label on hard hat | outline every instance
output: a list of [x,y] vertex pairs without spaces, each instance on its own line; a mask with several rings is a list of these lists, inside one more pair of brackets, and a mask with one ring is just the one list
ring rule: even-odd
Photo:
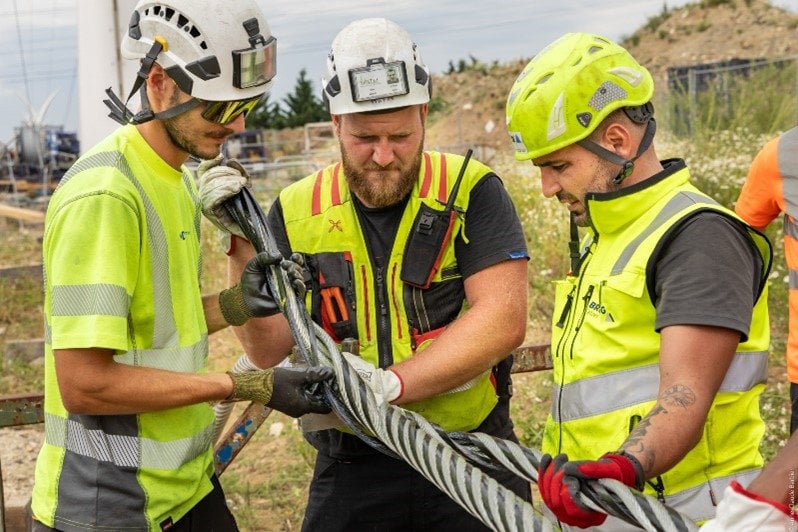
[[404,63],[403,61],[390,62],[392,63],[376,62],[372,63],[365,67],[350,70],[349,74],[353,100],[359,102],[376,100],[408,94],[409,90]]

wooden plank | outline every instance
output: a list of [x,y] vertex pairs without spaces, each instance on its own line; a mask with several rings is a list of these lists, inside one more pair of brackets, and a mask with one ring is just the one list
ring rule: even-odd
[[550,348],[550,344],[523,344],[513,351],[514,361],[511,371],[513,373],[547,370],[553,369]]
[[0,267],[0,279],[18,279],[24,277],[35,277],[42,278],[43,274],[43,268],[42,264],[32,264],[32,265]]
[[43,223],[45,218],[45,214],[39,211],[10,206],[4,204],[0,204],[0,217],[12,218],[13,219],[30,222]]

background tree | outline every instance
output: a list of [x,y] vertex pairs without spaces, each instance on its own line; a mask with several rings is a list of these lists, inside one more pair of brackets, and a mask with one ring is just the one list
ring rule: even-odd
[[278,102],[270,103],[270,95],[267,93],[253,110],[246,116],[246,129],[281,129],[285,127],[285,116]]
[[330,120],[330,116],[321,100],[315,93],[312,82],[308,79],[306,69],[301,69],[296,84],[292,93],[288,94],[283,101],[285,105],[285,123],[283,127],[300,127],[307,123],[325,121]]

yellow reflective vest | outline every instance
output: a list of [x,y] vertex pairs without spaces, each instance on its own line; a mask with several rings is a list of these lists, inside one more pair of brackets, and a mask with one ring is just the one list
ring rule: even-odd
[[[557,282],[552,329],[552,346],[555,382],[552,408],[544,430],[543,451],[551,454],[566,453],[571,460],[592,460],[621,446],[636,423],[650,412],[658,396],[660,338],[654,327],[656,313],[647,282],[646,268],[660,243],[683,220],[699,211],[712,210],[739,220],[735,215],[689,184],[689,171],[682,165],[674,172],[655,179],[629,194],[587,201],[596,232],[588,235],[582,243],[583,260],[577,276],[569,275],[566,280]],[[763,461],[758,449],[765,427],[759,413],[759,397],[766,383],[769,342],[766,283],[772,257],[769,242],[760,233],[748,229],[764,260],[762,290],[754,307],[748,340],[739,344],[736,355],[709,412],[700,442],[672,469],[647,484],[646,491],[698,522],[712,517],[725,488],[733,478],[745,484],[758,473]]]
[[[414,260],[414,250],[405,251],[422,206],[441,212],[454,187],[458,172],[464,160],[463,156],[423,151],[419,176],[404,210],[390,254],[382,268],[375,268],[369,253],[341,164],[336,163],[285,188],[279,198],[291,251],[304,254],[313,279],[312,287],[307,296],[307,306],[314,317],[337,342],[352,337],[358,339],[360,356],[379,368],[403,361],[428,345],[446,326],[465,310],[465,296],[455,254],[454,244],[456,236],[464,230],[463,215],[467,209],[471,190],[491,169],[475,160],[470,161],[457,191],[455,212],[428,289],[412,286],[402,281],[402,270],[405,260]],[[448,431],[467,431],[476,428],[497,404],[497,394],[489,371],[475,379],[447,393],[402,406],[418,413]],[[411,313],[419,318],[416,326],[411,326],[407,315]],[[447,317],[445,322],[429,319],[432,315]],[[445,292],[446,297],[434,296]]]

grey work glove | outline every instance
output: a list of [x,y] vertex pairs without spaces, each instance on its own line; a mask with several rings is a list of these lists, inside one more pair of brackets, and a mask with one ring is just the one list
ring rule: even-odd
[[225,233],[233,234],[247,239],[240,227],[227,212],[223,205],[225,201],[238,194],[242,188],[250,186],[250,177],[243,167],[236,159],[230,159],[222,166],[222,154],[213,159],[202,161],[198,166],[196,172],[199,185],[199,194],[203,213],[209,221]]
[[235,326],[242,325],[251,318],[271,316],[280,312],[280,308],[274,295],[269,287],[267,273],[270,267],[279,263],[282,269],[286,271],[290,282],[296,292],[303,298],[305,293],[304,268],[304,261],[301,255],[297,253],[292,254],[291,260],[284,259],[280,256],[273,256],[266,252],[262,252],[251,258],[245,267],[238,284],[219,293],[219,303],[222,314],[228,323]]
[[250,400],[280,411],[292,417],[298,417],[308,413],[328,414],[331,409],[324,400],[319,389],[319,384],[332,378],[334,374],[330,367],[283,367],[239,373],[228,372],[233,382],[233,392],[228,399]]

